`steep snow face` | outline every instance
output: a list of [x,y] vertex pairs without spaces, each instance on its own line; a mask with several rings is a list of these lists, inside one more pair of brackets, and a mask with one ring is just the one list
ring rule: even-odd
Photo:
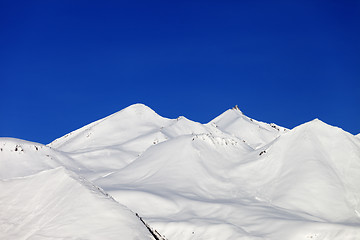
[[64,136],[50,143],[49,146],[56,148],[63,151],[76,152],[87,150],[100,149],[105,147],[121,145],[138,145],[139,151],[144,150],[142,146],[147,144],[144,141],[137,144],[139,136],[150,135],[156,130],[171,123],[171,120],[158,116],[153,110],[142,104],[135,104],[103,119],[97,121]]
[[56,169],[44,171],[35,175],[19,178],[4,180],[0,180],[0,204],[1,208],[0,221],[0,239],[41,239],[119,239],[119,237],[126,239],[153,239],[150,233],[133,212],[116,202],[101,190],[84,179],[79,177],[63,168],[56,168]]
[[98,173],[102,174],[108,171],[115,171],[124,167],[133,161],[150,147],[154,145],[182,135],[208,133],[222,136],[226,138],[231,136],[229,136],[213,126],[208,126],[189,120],[184,117],[180,117],[176,119],[167,119],[158,115],[152,110],[146,106],[141,104],[135,104],[110,116],[96,122],[92,123],[50,143],[48,146],[64,152],[73,159],[83,164],[95,174],[90,179],[96,178]]
[[179,136],[187,134],[195,134],[210,133],[218,135],[226,136],[227,134],[212,125],[205,125],[189,120],[182,116],[176,119],[169,119],[161,117],[148,107],[142,104],[134,104],[110,116],[90,124],[66,135],[52,142],[48,146],[55,148],[62,151],[74,153],[81,153],[106,149],[122,149],[122,151],[139,153],[144,151],[150,146],[167,140]]
[[217,127],[222,131],[237,137],[240,139],[244,140],[247,144],[255,149],[260,147],[270,142],[279,136],[287,131],[287,129],[276,125],[277,124],[269,124],[257,121],[246,116],[236,107],[228,110],[210,122],[208,125],[212,125]]
[[124,167],[135,159],[149,147],[155,144],[166,140],[167,136],[162,133],[161,130],[175,121],[158,116],[153,110],[142,104],[135,104],[103,119],[97,121],[68,134],[54,141],[48,145],[59,150],[67,153],[70,157],[83,164],[92,171],[101,175],[103,172],[112,171]]

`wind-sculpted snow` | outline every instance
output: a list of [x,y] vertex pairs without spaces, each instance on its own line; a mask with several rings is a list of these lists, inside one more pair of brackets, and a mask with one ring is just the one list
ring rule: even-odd
[[79,177],[63,168],[58,168],[51,170],[43,171],[35,175],[19,178],[4,180],[0,180],[0,204],[1,208],[0,221],[0,239],[100,239],[117,239],[121,236],[122,239],[153,239],[150,233],[134,214],[130,210],[116,202],[109,196],[103,193],[101,190],[84,179]]
[[84,164],[75,161],[66,154],[41,144],[13,138],[0,138],[0,179],[2,179],[25,176],[37,173],[41,171],[50,169],[62,166],[74,171],[78,171],[79,172],[85,170]]
[[[256,189],[257,193],[257,198],[283,208],[290,209],[317,217],[325,221],[336,222],[360,223],[359,213],[360,209],[360,164],[360,147],[352,135],[341,130],[330,126],[318,120],[314,120],[296,128],[281,137],[272,144],[265,147],[258,159],[245,166],[238,166],[234,171],[238,174],[249,191]],[[254,173],[249,175],[248,171]]]
[[[5,176],[20,176],[62,166],[91,181],[90,187],[99,186],[103,189],[105,198],[114,199],[140,215],[146,223],[170,240],[217,239],[228,240],[239,239],[290,240],[324,239],[354,240],[360,236],[360,144],[358,136],[354,136],[338,128],[330,126],[316,119],[290,130],[276,125],[259,122],[244,115],[238,108],[230,109],[206,125],[181,117],[174,119],[163,118],[144,105],[136,104],[58,139],[46,146],[23,141],[4,139],[9,149],[0,152],[1,174]],[[42,147],[40,152],[34,146]]]
[[250,146],[254,148],[258,148],[268,143],[287,131],[288,129],[278,126],[275,124],[269,124],[257,121],[246,116],[236,107],[228,110],[210,122],[209,124],[215,126],[221,130],[232,135],[237,137],[243,140]]
[[[214,137],[210,134],[186,135],[152,147],[140,157],[126,167],[95,182],[107,189],[116,198],[121,196],[124,204],[146,215],[149,222],[166,236],[177,239],[191,239],[196,236],[208,239],[219,239],[220,236],[209,234],[213,231],[222,232],[221,239],[235,239],[241,237],[252,239],[261,236],[266,239],[351,239],[360,233],[358,212],[360,195],[359,182],[359,146],[349,146],[348,140],[352,141],[353,136],[340,130],[314,121],[291,131],[269,144],[255,151],[239,140],[235,141]],[[305,138],[304,135],[315,136],[320,139],[339,138],[332,144],[341,144],[349,147],[342,157],[332,153],[333,159],[324,157],[330,149],[320,147],[333,141],[319,143]],[[349,165],[344,166],[344,158]],[[351,227],[346,224],[356,224]]]
[[[52,142],[49,146],[66,151],[70,151],[74,152],[85,149],[88,150],[96,149],[124,144],[137,140],[140,136],[147,135],[151,135],[153,132],[162,127],[170,124],[171,120],[170,119],[162,118],[149,108],[141,104],[136,104],[102,119],[88,125]],[[143,151],[143,145],[146,145],[146,142],[141,142],[138,147]]]
[[[353,135],[347,133],[340,129],[328,125],[317,119],[293,129],[290,133],[281,137],[278,141],[273,144],[264,157],[266,161],[270,162],[274,169],[277,173],[270,184],[263,185],[265,197],[278,206],[301,211],[331,222],[347,222],[360,223],[360,147]],[[268,171],[259,171],[259,174],[268,175]]]
[[185,135],[153,146],[133,162],[124,168],[105,177],[94,181],[98,184],[104,186],[109,189],[115,187],[116,183],[126,183],[127,187],[134,186],[138,186],[142,188],[145,186],[160,188],[158,192],[167,191],[173,191],[177,194],[184,193],[193,195],[195,194],[207,196],[220,193],[218,188],[225,187],[224,181],[228,181],[225,172],[222,172],[225,166],[233,167],[237,163],[237,159],[232,159],[231,156],[236,155],[241,155],[250,151],[250,148],[245,144],[241,142],[237,143],[234,139],[224,139],[206,134],[200,135]]

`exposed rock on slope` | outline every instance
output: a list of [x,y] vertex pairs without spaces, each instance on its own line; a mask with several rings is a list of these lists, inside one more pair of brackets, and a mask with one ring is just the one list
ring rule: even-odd
[[279,136],[287,131],[288,129],[278,126],[275,124],[269,124],[257,121],[246,116],[241,112],[237,106],[234,108],[228,110],[210,122],[209,125],[213,125],[217,127],[222,131],[245,141],[247,144],[255,149],[260,147],[270,142]]

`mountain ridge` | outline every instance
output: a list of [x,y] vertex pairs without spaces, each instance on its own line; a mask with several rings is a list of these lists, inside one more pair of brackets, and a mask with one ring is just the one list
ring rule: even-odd
[[77,130],[54,141],[46,146],[21,140],[0,138],[0,147],[5,145],[0,154],[0,177],[8,179],[27,176],[62,167],[90,182],[92,186],[138,214],[153,228],[170,239],[187,240],[199,238],[211,240],[220,239],[233,239],[302,240],[311,238],[320,240],[331,239],[351,239],[360,234],[360,184],[360,143],[358,137],[316,119],[300,125],[290,130],[279,126],[258,121],[245,116],[237,106],[226,111],[205,125],[180,116],[176,119],[163,118],[143,104],[135,104]]
[[[56,238],[63,239],[75,238],[82,239],[118,239],[119,235],[131,239],[153,239],[150,233],[135,215],[128,209],[118,203],[100,189],[87,181],[70,172],[62,167],[43,171],[38,173],[20,178],[15,178],[4,181],[0,181],[0,185],[2,190],[0,194],[0,203],[12,203],[6,208],[2,207],[2,213],[0,217],[0,227],[1,225],[0,237],[4,239],[52,239]],[[35,191],[25,191],[31,186]],[[16,190],[19,188],[24,190],[20,192]],[[92,209],[91,215],[87,212]]]

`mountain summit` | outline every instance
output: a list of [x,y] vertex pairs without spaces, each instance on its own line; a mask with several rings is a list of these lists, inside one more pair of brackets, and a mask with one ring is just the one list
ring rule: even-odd
[[269,124],[258,121],[248,117],[243,114],[236,105],[235,107],[226,111],[222,114],[214,119],[208,123],[215,126],[222,131],[245,141],[250,146],[255,149],[260,147],[270,142],[287,131],[288,129],[279,126],[275,124]]
[[84,239],[171,239],[179,240],[202,239],[214,240],[251,239],[277,240],[334,239],[357,239],[360,233],[360,142],[358,137],[316,119],[290,130],[272,123],[261,122],[244,115],[237,106],[226,111],[208,123],[203,124],[181,117],[170,119],[162,117],[143,104],[135,104],[57,139],[47,146],[18,139],[0,138],[0,184],[3,190],[0,196],[0,236],[5,239],[79,238]]

